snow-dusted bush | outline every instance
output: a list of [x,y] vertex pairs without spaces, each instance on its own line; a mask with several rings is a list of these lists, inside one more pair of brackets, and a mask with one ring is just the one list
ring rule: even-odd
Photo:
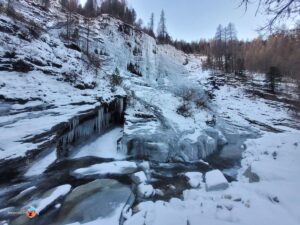
[[205,100],[205,96],[203,91],[199,86],[193,85],[181,85],[175,90],[175,94],[179,97],[181,97],[183,101],[188,102],[192,102],[196,103],[196,102],[200,101],[204,102]]
[[87,57],[89,61],[89,64],[93,66],[96,70],[100,68],[102,63],[101,59],[99,58],[93,54],[88,54]]
[[12,63],[13,69],[15,71],[26,73],[32,70],[33,70],[33,69],[32,65],[31,65],[25,61],[20,59],[20,60],[17,61]]
[[185,117],[190,117],[192,114],[190,109],[192,108],[188,105],[189,104],[184,103],[178,107],[176,112],[180,115],[181,115]]
[[8,16],[13,19],[16,20],[23,22],[25,22],[25,19],[22,14],[18,13],[13,7],[7,7],[6,10],[7,17]]
[[110,77],[110,83],[113,88],[117,87],[115,86],[120,86],[122,82],[122,77],[121,79],[120,73],[118,68],[116,68],[114,72]]
[[182,103],[177,109],[177,113],[185,117],[187,117],[191,116],[191,109],[193,104],[195,104],[196,107],[200,107],[204,105],[205,101],[204,93],[203,90],[196,86],[190,85],[181,85],[183,86],[179,86],[175,92],[175,93],[178,97],[182,98]]
[[141,72],[140,72],[137,64],[134,64],[130,62],[127,66],[127,70],[132,73],[139,76],[143,76]]

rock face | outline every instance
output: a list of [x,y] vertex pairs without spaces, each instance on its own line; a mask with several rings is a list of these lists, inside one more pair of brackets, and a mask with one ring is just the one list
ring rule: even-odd
[[104,103],[96,109],[77,117],[73,118],[65,129],[61,129],[60,131],[63,135],[57,143],[57,153],[59,157],[64,157],[69,155],[68,145],[73,143],[79,140],[90,136],[95,133],[99,134],[103,134],[113,127],[117,125],[123,124],[124,115],[125,98],[116,98],[108,103]]
[[259,176],[255,173],[252,171],[251,166],[249,166],[244,173],[244,176],[248,178],[250,183],[259,182],[260,180]]
[[212,170],[214,171],[210,171],[205,174],[206,186],[206,190],[209,191],[217,191],[227,189],[229,185],[228,182],[220,170]]
[[122,184],[115,180],[107,179],[99,179],[94,181],[76,188],[69,194],[63,204],[56,223],[58,225],[75,223],[79,221],[81,223],[85,223],[103,218],[103,219],[115,216],[118,222],[121,215],[121,211],[133,195],[130,188]]

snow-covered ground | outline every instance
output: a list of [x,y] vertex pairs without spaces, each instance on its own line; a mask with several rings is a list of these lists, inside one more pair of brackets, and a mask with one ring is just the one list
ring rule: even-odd
[[[169,224],[181,225],[188,224],[195,225],[200,223],[221,225],[228,224],[258,225],[271,224],[280,225],[284,224],[295,225],[299,224],[300,220],[299,214],[300,206],[300,199],[298,193],[300,186],[300,180],[298,175],[300,171],[299,163],[300,157],[300,132],[294,130],[284,133],[277,134],[273,133],[266,133],[260,139],[246,141],[247,149],[243,155],[242,165],[239,180],[230,184],[228,189],[219,191],[208,191],[202,186],[184,191],[182,199],[172,199],[168,202],[156,201],[158,202],[144,202],[139,204],[136,208],[137,213],[127,220],[125,224],[135,225],[140,224],[152,225]],[[251,165],[251,171],[259,177],[259,182],[251,183],[245,178],[244,173],[249,167]],[[273,157],[276,151],[276,159]]]

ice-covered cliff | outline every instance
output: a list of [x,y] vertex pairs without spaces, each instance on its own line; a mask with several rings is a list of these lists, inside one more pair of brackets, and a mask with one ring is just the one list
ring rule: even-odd
[[[66,140],[65,135],[71,135],[73,141],[74,131],[79,136],[97,131],[97,113],[103,104],[112,104],[116,98],[127,98],[123,141],[123,151],[133,156],[161,161],[177,160],[182,161],[198,160],[210,154],[227,141],[220,130],[213,128],[215,122],[201,83],[195,82],[202,74],[199,58],[187,55],[171,46],[157,44],[155,39],[136,28],[112,17],[105,15],[87,21],[81,15],[73,14],[73,22],[69,32],[79,36],[71,42],[63,38],[66,32],[66,12],[61,9],[58,1],[54,1],[49,10],[44,10],[37,1],[22,0],[14,2],[15,15],[0,13],[0,47],[1,51],[0,62],[1,133],[0,146],[1,160],[28,158],[34,158],[36,154],[47,150],[52,145],[61,147],[62,139]],[[110,76],[117,67],[123,80],[121,87],[111,88]],[[108,107],[105,111],[125,109],[125,102],[112,109]],[[69,129],[71,134],[63,134]],[[207,122],[213,120],[213,126]],[[87,120],[95,121],[87,124]]]

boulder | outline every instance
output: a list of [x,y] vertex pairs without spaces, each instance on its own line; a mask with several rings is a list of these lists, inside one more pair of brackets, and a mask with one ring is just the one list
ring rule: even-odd
[[137,188],[138,196],[141,197],[145,198],[149,198],[155,194],[155,191],[153,187],[151,186],[153,185],[142,184],[144,183],[140,184],[139,184]]
[[205,174],[206,186],[206,190],[209,191],[214,191],[223,190],[227,189],[229,185],[228,182],[223,174],[220,170],[213,170],[211,171],[210,171]]
[[200,187],[201,184],[203,180],[203,174],[200,172],[188,172],[183,175],[188,179],[188,181],[189,185],[193,188],[197,188]]
[[145,172],[149,171],[150,170],[150,166],[149,162],[145,161],[144,161],[138,165],[139,168]]
[[124,206],[128,204],[133,195],[131,189],[127,186],[122,184],[115,180],[109,179],[98,179],[94,181],[84,185],[82,185],[74,189],[67,197],[61,208],[59,215],[58,214],[57,224],[70,224],[78,222],[82,223],[86,223],[97,220],[98,224],[102,224],[100,220],[98,223],[99,218],[102,218],[104,222],[106,218],[110,218],[116,224],[118,224]]
[[135,173],[131,175],[131,179],[132,179],[134,183],[139,184],[144,183],[148,180],[147,179],[145,172],[141,171],[136,173]]

